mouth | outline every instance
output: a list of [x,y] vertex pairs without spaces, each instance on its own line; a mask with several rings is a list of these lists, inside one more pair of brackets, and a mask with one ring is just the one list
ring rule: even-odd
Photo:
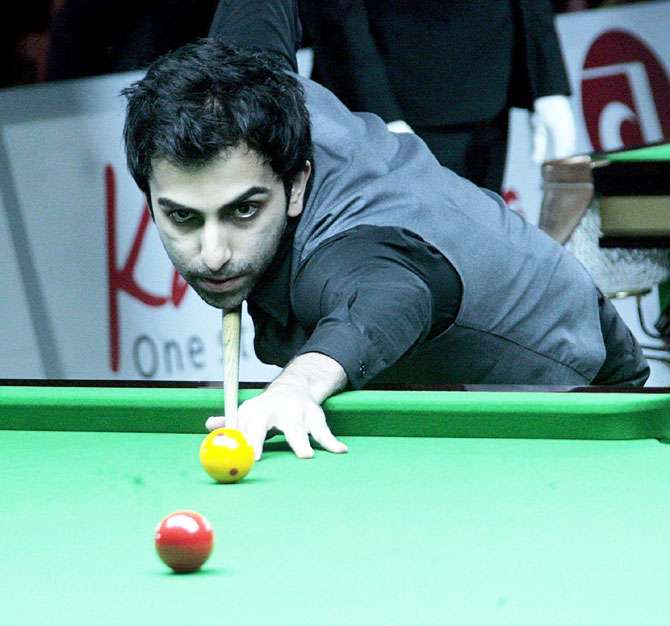
[[205,291],[212,293],[225,293],[234,290],[240,286],[244,279],[242,275],[222,279],[210,278],[199,278],[198,282]]

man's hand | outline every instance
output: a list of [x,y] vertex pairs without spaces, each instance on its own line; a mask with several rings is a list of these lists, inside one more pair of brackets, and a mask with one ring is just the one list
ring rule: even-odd
[[[310,458],[315,455],[309,440],[309,434],[326,450],[337,453],[347,452],[347,447],[333,436],[326,422],[325,414],[319,404],[315,402],[307,392],[296,387],[278,385],[269,388],[263,393],[243,403],[238,409],[238,426],[254,449],[256,460],[260,459],[267,432],[272,428],[276,428],[284,433],[287,441],[297,456],[301,458]],[[207,428],[211,430],[225,425],[225,417],[212,417],[207,420]]]
[[[320,405],[325,399],[343,388],[347,381],[345,372],[336,361],[322,354],[310,353],[299,356],[290,363],[278,378],[261,394],[243,403],[238,409],[238,426],[255,450],[256,460],[260,459],[267,432],[275,427],[284,433],[286,440],[299,458],[311,458],[315,454],[309,440],[310,435],[326,450],[336,453],[347,452],[347,446],[335,438],[327,425],[325,415]],[[225,417],[210,417],[205,425],[210,431],[225,425]]]

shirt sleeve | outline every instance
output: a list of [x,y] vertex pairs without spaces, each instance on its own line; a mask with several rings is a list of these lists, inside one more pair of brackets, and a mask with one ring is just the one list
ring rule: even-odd
[[309,338],[296,355],[312,352],[324,353],[342,365],[353,388],[359,389],[428,338],[436,327],[443,328],[455,318],[461,295],[460,280],[453,267],[437,250],[412,233],[399,228],[361,226],[331,238],[319,246],[301,265],[292,288],[292,305],[300,325],[310,331]]
[[298,70],[296,52],[300,45],[302,32],[296,0],[221,0],[216,9],[209,32],[209,36],[231,42],[243,47],[249,46],[263,49],[277,54],[287,63],[287,67],[296,73]]
[[405,116],[392,88],[387,66],[373,35],[368,11],[363,0],[307,0],[300,3],[305,29],[311,32],[312,45],[314,53],[314,66],[312,78],[332,91],[351,111],[364,111],[377,114],[386,122],[405,120]]

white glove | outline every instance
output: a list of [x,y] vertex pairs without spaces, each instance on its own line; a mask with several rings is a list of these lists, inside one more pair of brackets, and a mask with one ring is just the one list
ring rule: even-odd
[[534,103],[534,111],[530,117],[532,140],[532,158],[534,162],[541,163],[550,158],[562,158],[573,155],[576,150],[576,132],[574,115],[568,97],[561,95],[552,95],[538,98]]
[[391,132],[398,133],[410,133],[414,134],[413,130],[405,121],[401,120],[398,120],[387,123],[387,127]]

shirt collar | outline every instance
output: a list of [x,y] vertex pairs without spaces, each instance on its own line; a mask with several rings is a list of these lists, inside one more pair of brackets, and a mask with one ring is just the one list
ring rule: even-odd
[[276,253],[270,264],[249,296],[249,300],[261,308],[284,326],[288,324],[290,308],[290,287],[292,252],[294,236],[300,217],[295,218],[288,218],[287,226],[282,236]]

